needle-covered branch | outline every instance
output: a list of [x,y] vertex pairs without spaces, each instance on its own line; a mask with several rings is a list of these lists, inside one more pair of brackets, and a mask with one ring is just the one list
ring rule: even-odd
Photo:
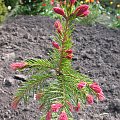
[[27,82],[23,83],[23,84],[18,90],[14,99],[13,98],[12,107],[16,108],[19,101],[23,98],[29,98],[29,93],[30,95],[32,90],[35,94],[35,99],[39,101],[40,105],[39,109],[44,111],[43,112],[47,115],[45,115],[40,119],[49,120],[67,120],[73,118],[72,114],[73,112],[77,112],[81,109],[80,108],[84,106],[84,104],[90,104],[90,105],[94,103],[94,99],[96,98],[102,102],[105,98],[103,92],[101,88],[98,84],[94,82],[88,77],[76,71],[72,68],[72,62],[73,54],[72,45],[73,47],[72,38],[72,32],[74,28],[73,25],[73,20],[78,17],[84,17],[88,15],[90,11],[89,10],[89,6],[87,5],[81,5],[76,8],[74,5],[76,1],[77,0],[67,0],[65,4],[63,5],[55,6],[53,9],[54,12],[59,15],[61,19],[55,21],[54,25],[56,33],[56,35],[51,44],[53,47],[53,51],[50,55],[50,59],[49,60],[43,59],[31,59],[27,60],[24,62],[20,62],[11,64],[11,68],[15,70],[20,69],[25,69],[33,71],[30,78]]

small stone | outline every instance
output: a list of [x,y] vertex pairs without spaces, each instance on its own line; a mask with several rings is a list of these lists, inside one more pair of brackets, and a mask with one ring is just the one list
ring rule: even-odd
[[37,37],[34,37],[34,40],[37,40]]
[[29,38],[28,40],[29,42],[33,42],[32,38]]
[[79,58],[75,56],[71,59],[74,61],[77,61],[78,59]]
[[102,64],[98,62],[98,63],[95,64],[95,67],[101,67],[102,65]]
[[41,36],[40,38],[44,40],[46,39],[46,36]]
[[8,49],[12,49],[12,46],[4,45],[4,48]]
[[10,114],[11,114],[11,111],[9,110],[6,111]]
[[13,78],[17,80],[19,80],[25,82],[27,79],[27,77],[21,74],[17,74],[16,76],[15,74]]
[[18,61],[19,60],[20,61],[24,60],[24,58],[20,56],[18,57],[16,57],[15,60]]
[[7,109],[7,106],[4,106],[4,109]]
[[[5,118],[9,118],[9,116],[5,114],[4,117]],[[4,118],[4,120],[5,120],[5,119]]]
[[25,108],[21,111],[25,112],[29,111],[29,108]]
[[78,65],[75,69],[75,70],[79,70],[80,68]]
[[28,37],[29,39],[28,34],[24,34],[23,37],[23,38],[28,39]]
[[14,33],[11,35],[16,36],[17,36],[17,33]]
[[7,87],[9,87],[15,84],[15,79],[12,78],[12,77],[8,77],[4,79],[4,85]]
[[92,59],[95,58],[91,55],[85,52],[82,52],[81,55],[84,59]]
[[15,58],[15,53],[13,52],[9,53],[3,53],[3,54],[1,58],[1,59],[7,61],[16,59]]
[[95,54],[96,53],[96,49],[90,49],[89,53],[91,54]]
[[41,55],[37,56],[34,58],[42,59],[44,57]]

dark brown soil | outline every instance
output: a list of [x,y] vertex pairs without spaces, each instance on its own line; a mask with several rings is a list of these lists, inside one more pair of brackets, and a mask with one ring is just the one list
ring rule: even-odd
[[[89,26],[85,27],[85,26],[76,25],[76,28],[73,34],[73,40],[75,44],[74,50],[73,67],[77,70],[87,75],[95,81],[99,82],[102,87],[104,94],[105,92],[106,100],[103,102],[95,102],[93,106],[87,106],[84,110],[79,112],[79,116],[75,115],[75,120],[120,120],[120,30],[116,30],[107,28],[98,24],[94,26]],[[29,58],[37,57],[38,58],[48,58],[48,51],[52,49],[51,43],[51,39],[53,35],[52,33],[54,32],[53,27],[54,20],[51,20],[50,18],[38,16],[20,16],[13,19],[12,18],[3,25],[0,29],[0,120],[38,120],[40,116],[41,112],[37,108],[38,104],[34,100],[30,102],[28,106],[26,107],[21,103],[16,111],[15,111],[10,108],[10,104],[12,100],[13,95],[19,85],[19,81],[13,79],[14,75],[21,74],[17,72],[11,71],[9,67],[9,64],[16,61],[20,61]]]

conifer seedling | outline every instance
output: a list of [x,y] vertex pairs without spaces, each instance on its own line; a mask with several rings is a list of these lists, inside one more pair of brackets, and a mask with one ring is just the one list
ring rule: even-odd
[[74,3],[75,5],[76,0],[68,0],[63,4],[56,7],[53,7],[53,11],[60,16],[60,19],[55,21],[54,26],[56,30],[56,34],[52,42],[51,43],[53,47],[53,51],[50,56],[50,60],[44,59],[29,59],[21,62],[13,63],[9,66],[14,70],[26,70],[29,72],[30,76],[26,82],[24,82],[20,88],[18,88],[17,92],[11,104],[12,108],[16,109],[18,104],[22,99],[26,102],[28,101],[30,96],[33,91],[34,95],[34,98],[39,101],[40,104],[39,109],[44,112],[42,113],[45,114],[41,118],[41,120],[69,120],[73,119],[73,117],[72,113],[75,112],[79,112],[81,108],[82,108],[84,104],[93,104],[95,98],[101,101],[103,101],[105,98],[101,88],[97,83],[93,82],[90,78],[85,75],[80,73],[73,69],[72,64],[73,53],[72,46],[73,46],[72,41],[72,36],[71,36],[73,29],[73,20],[74,20],[78,17],[84,17],[88,15],[90,11],[89,10],[89,6],[85,4],[81,5],[76,8],[75,7]]

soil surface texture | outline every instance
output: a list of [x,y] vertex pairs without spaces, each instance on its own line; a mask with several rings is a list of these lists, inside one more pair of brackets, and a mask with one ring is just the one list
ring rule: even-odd
[[[29,103],[27,107],[21,102],[16,110],[11,109],[10,104],[12,100],[13,96],[15,92],[19,86],[20,83],[26,79],[25,76],[17,71],[12,71],[9,67],[10,64],[17,61],[21,61],[28,58],[48,58],[48,53],[52,49],[51,40],[52,36],[53,38],[54,26],[53,28],[54,21],[47,17],[35,16],[18,16],[18,17],[10,19],[0,27],[0,120],[39,120],[41,113],[38,109],[38,104],[34,99]],[[107,28],[99,24],[92,26],[82,26],[76,23],[75,28],[73,35],[73,41],[75,46],[73,48],[74,52],[73,63],[73,67],[77,70],[87,75],[95,81],[100,84],[106,97],[106,101],[100,102],[94,101],[94,105],[90,106],[87,105],[82,111],[75,115],[75,120],[120,120],[120,30]]]

